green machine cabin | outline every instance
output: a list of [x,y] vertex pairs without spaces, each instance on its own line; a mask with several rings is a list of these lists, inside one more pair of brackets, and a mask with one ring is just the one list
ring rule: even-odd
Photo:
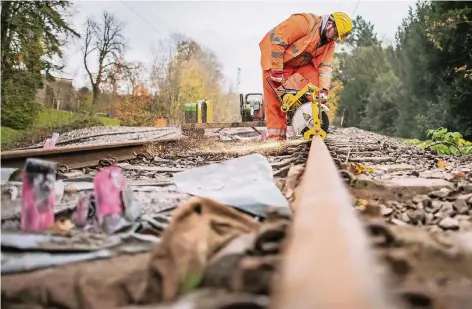
[[209,124],[213,123],[213,103],[208,100],[201,100],[196,103],[186,103],[184,106],[184,124],[182,127],[182,131],[183,135],[190,136],[203,136],[205,132],[205,128],[198,128],[193,126],[192,124]]
[[197,103],[185,103],[185,114],[184,118],[186,123],[213,123],[213,102],[206,100],[202,100]]
[[250,127],[257,131],[256,127],[261,126],[265,126],[265,118],[263,98],[262,93],[249,93],[244,97],[241,93],[240,100],[240,112],[242,121],[240,122],[214,123],[214,107],[212,102],[208,100],[201,100],[196,103],[188,103],[184,105],[184,123],[181,124],[181,133],[186,136],[193,137],[202,137],[205,133],[205,129],[212,128],[218,128],[217,133],[225,128]]

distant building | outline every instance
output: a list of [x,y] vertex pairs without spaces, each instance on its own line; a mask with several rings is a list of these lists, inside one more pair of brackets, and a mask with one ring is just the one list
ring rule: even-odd
[[74,98],[74,89],[72,84],[73,80],[65,78],[55,77],[55,81],[51,82],[46,80],[45,76],[42,76],[43,88],[37,89],[36,96],[36,102],[49,108],[60,109],[68,109],[72,105]]

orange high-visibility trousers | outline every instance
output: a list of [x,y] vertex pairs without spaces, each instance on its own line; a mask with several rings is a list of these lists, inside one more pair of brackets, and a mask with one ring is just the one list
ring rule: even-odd
[[[271,71],[269,70],[263,70],[263,89],[265,108],[267,131],[267,138],[285,138],[286,134],[286,129],[287,127],[285,123],[287,115],[280,110],[281,104],[266,80],[267,76],[275,89],[280,85],[275,83],[270,79]],[[298,73],[304,77],[309,82],[316,86],[319,86],[318,71],[313,65],[309,64],[299,68],[294,68],[288,67],[284,68],[284,78],[287,78],[293,74]]]

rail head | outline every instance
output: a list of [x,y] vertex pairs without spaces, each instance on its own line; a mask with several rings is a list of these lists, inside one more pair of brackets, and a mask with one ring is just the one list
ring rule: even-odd
[[297,191],[297,198],[294,205],[295,215],[288,236],[288,240],[284,258],[281,267],[279,280],[274,284],[272,309],[292,308],[300,309],[309,308],[350,309],[354,308],[373,309],[389,308],[386,292],[379,277],[373,272],[374,257],[369,245],[367,235],[352,206],[350,195],[341,178],[326,146],[320,136],[315,136],[312,141],[302,181]]
[[152,139],[114,143],[107,143],[77,146],[69,146],[50,148],[9,151],[1,153],[1,163],[3,167],[18,168],[22,168],[28,158],[39,158],[55,162],[64,170],[96,166],[100,164],[101,160],[106,159],[112,159],[118,161],[128,160],[134,158],[136,153],[141,152],[145,145],[149,143],[155,143],[164,144],[177,142],[188,138],[180,136],[177,138],[166,138]]
[[104,149],[112,149],[130,147],[138,146],[143,145],[149,143],[159,143],[174,142],[186,139],[186,137],[182,137],[174,138],[150,139],[135,141],[130,141],[114,143],[107,143],[72,146],[65,146],[52,148],[30,149],[3,151],[1,153],[1,159],[19,158],[23,158],[66,153],[75,152],[90,151]]

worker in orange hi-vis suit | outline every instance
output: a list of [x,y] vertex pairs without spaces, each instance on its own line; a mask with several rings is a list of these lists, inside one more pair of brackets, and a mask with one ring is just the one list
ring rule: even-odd
[[267,139],[286,139],[286,115],[280,109],[281,104],[271,89],[266,80],[268,76],[277,86],[286,78],[295,73],[299,73],[308,81],[321,88],[321,101],[326,102],[331,81],[333,55],[337,37],[340,41],[352,31],[352,19],[345,13],[336,12],[328,15],[319,16],[309,13],[294,14],[268,32],[259,44],[261,51],[261,65],[263,73],[263,89],[266,112],[267,132]]

